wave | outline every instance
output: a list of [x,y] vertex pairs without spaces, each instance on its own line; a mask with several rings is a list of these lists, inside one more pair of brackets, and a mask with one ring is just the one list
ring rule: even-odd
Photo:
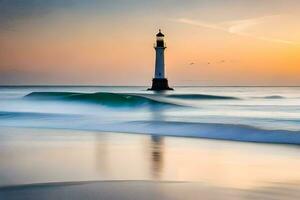
[[22,113],[24,114],[10,113],[2,113],[2,118],[0,114],[0,126],[26,127],[29,128],[45,128],[95,131],[120,132],[143,134],[147,134],[163,136],[191,137],[198,138],[239,141],[246,142],[274,143],[283,144],[291,144],[300,145],[300,131],[284,130],[274,130],[261,128],[247,125],[233,124],[184,122],[178,121],[155,121],[151,120],[127,121],[107,121],[99,120],[99,118],[91,118],[79,116],[65,115]]
[[182,99],[187,99],[204,100],[230,100],[239,99],[239,98],[228,96],[209,95],[205,94],[174,94],[170,95],[167,95],[167,97]]
[[266,96],[263,98],[268,99],[284,99],[284,97],[279,95],[272,95],[270,96]]
[[[129,125],[123,127],[122,131],[126,132],[143,133],[155,135],[175,136],[184,137],[189,137],[202,138],[223,140],[227,140],[247,142],[271,143],[286,144],[300,144],[300,131],[282,130],[277,130],[265,129],[247,125],[232,124],[210,123],[179,122],[173,121],[137,121],[135,122],[130,122]],[[116,129],[112,131],[117,131]]]
[[4,111],[0,111],[0,119],[37,119],[42,119],[57,118],[61,117],[66,118],[77,118],[82,115],[76,114],[71,114],[53,113],[48,113],[30,112],[20,112]]
[[252,98],[259,99],[285,99],[285,97],[278,95],[269,95],[271,96],[258,97],[254,97]]
[[150,106],[180,106],[173,103],[165,102],[149,98],[142,96],[130,94],[114,93],[101,92],[93,93],[84,93],[62,92],[33,92],[23,97],[27,99],[40,100],[46,100],[50,101],[54,100],[61,101],[66,101],[86,103],[100,104],[100,105],[116,107],[129,107]]

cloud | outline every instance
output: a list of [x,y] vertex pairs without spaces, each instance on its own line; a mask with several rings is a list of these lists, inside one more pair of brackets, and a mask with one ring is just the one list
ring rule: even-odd
[[227,30],[223,28],[219,25],[211,23],[204,22],[202,21],[198,21],[186,18],[181,18],[177,19],[171,20],[177,22],[191,25],[198,26],[206,28],[214,29],[218,30],[227,31]]
[[266,16],[257,18],[253,18],[241,20],[228,21],[220,23],[212,23],[185,18],[172,19],[172,21],[191,25],[205,28],[217,30],[237,35],[250,37],[255,39],[267,41],[271,42],[288,44],[295,45],[300,43],[298,43],[293,41],[276,38],[269,37],[256,35],[249,32],[249,30],[257,25],[264,23],[266,23],[270,20],[274,18],[280,16],[278,15],[272,15],[270,16]]
[[242,34],[250,28],[254,27],[256,25],[268,22],[270,20],[276,18],[274,17],[278,17],[278,15],[272,15],[270,16],[266,16],[257,18],[253,18],[241,20],[237,20],[225,22],[224,25],[227,25],[228,27],[227,29],[229,33],[240,34]]

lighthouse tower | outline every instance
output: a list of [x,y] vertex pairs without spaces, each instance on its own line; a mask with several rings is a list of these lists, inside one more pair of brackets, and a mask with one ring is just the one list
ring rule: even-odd
[[152,87],[148,89],[151,90],[157,90],[155,91],[164,90],[174,90],[168,86],[168,81],[165,76],[165,72],[164,55],[164,51],[166,48],[164,41],[164,34],[162,34],[160,29],[159,28],[159,33],[156,34],[156,43],[154,46],[156,53],[155,66],[155,70],[154,77],[152,81]]

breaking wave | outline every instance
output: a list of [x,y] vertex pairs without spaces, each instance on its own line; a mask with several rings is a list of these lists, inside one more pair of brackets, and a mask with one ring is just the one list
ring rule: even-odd
[[158,100],[149,98],[142,96],[130,94],[114,93],[101,92],[93,93],[83,93],[63,92],[33,92],[23,97],[27,99],[38,100],[45,100],[50,101],[54,100],[59,101],[68,101],[85,103],[89,103],[98,104],[111,107],[129,107],[150,106],[180,106],[173,103],[160,101]]
[[209,123],[195,122],[167,121],[140,120],[136,121],[121,121],[107,122],[94,118],[90,119],[79,115],[44,114],[32,113],[0,112],[0,126],[26,127],[31,128],[47,128],[62,129],[81,130],[96,131],[119,132],[157,135],[162,136],[190,137],[201,138],[250,142],[271,143],[300,145],[300,131],[284,130],[275,130],[246,125],[234,124]]
[[146,132],[147,134],[171,136],[188,137],[203,138],[212,139],[227,140],[249,142],[269,143],[292,144],[300,145],[300,131],[282,130],[277,130],[265,129],[253,126],[236,124],[207,123],[180,122],[172,121],[138,121],[136,122],[132,122],[129,124],[133,125],[123,129],[123,131],[132,132]]

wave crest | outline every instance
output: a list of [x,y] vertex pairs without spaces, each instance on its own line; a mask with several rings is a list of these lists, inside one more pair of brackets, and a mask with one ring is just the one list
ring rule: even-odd
[[129,107],[146,106],[180,106],[175,104],[167,102],[164,102],[148,98],[147,97],[130,94],[114,93],[101,92],[93,93],[83,93],[63,92],[32,92],[24,97],[28,99],[39,100],[46,100],[50,101],[54,100],[61,101],[68,101],[86,103],[91,103],[98,104],[106,106],[119,107],[125,106]]

